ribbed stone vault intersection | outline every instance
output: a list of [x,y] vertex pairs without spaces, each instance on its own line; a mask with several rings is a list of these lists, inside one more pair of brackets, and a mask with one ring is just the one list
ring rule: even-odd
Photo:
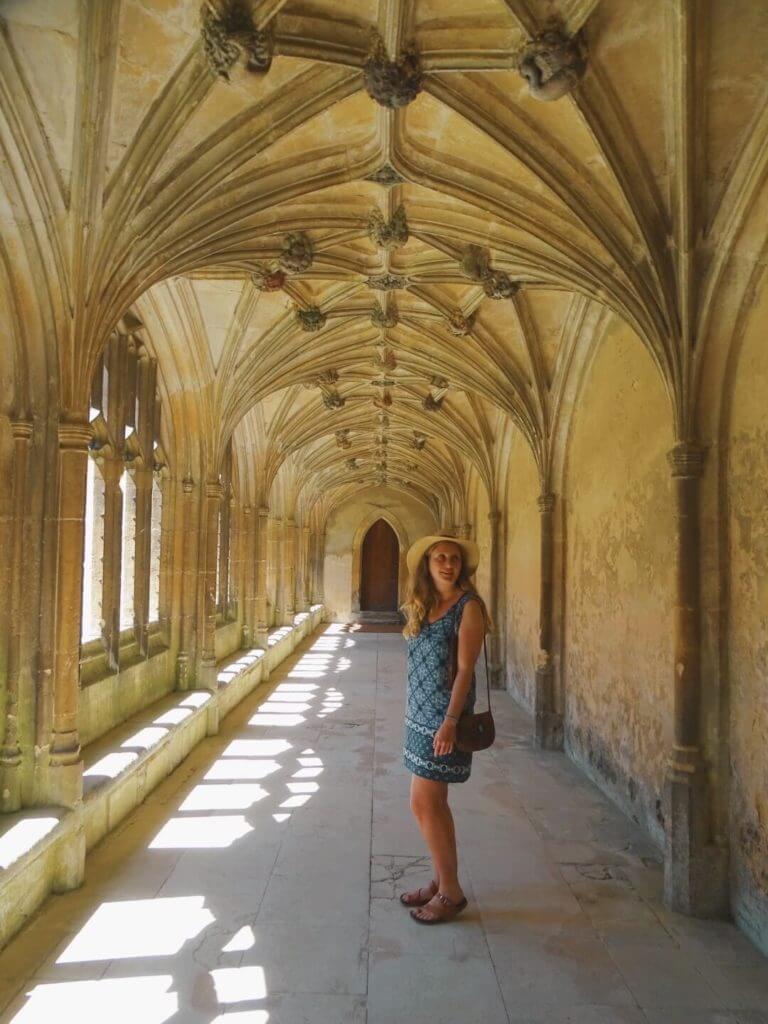
[[463,919],[438,929],[418,928],[395,899],[402,886],[430,871],[407,807],[408,778],[400,759],[405,652],[399,635],[356,632],[354,627],[327,625],[311,637],[270,681],[223,721],[220,733],[204,741],[92,854],[84,887],[53,898],[0,955],[3,1021],[88,1020],[253,1024],[435,1024],[457,1021],[493,1024],[768,1024],[768,971],[761,956],[732,925],[684,918],[662,908],[659,852],[562,754],[532,750],[529,721],[507,694],[494,694],[500,737],[493,750],[476,758],[472,780],[454,793],[464,881],[471,903]]

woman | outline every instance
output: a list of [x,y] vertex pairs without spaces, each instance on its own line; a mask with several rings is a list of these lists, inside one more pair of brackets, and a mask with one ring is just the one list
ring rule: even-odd
[[[485,607],[469,577],[475,572],[479,560],[477,544],[469,540],[430,535],[416,542],[408,552],[407,561],[410,574],[408,597],[403,607],[407,619],[403,634],[408,640],[408,679],[404,763],[411,773],[411,808],[432,857],[435,875],[430,885],[401,895],[400,899],[418,923],[435,924],[452,920],[468,903],[459,884],[454,822],[448,803],[448,784],[465,782],[470,776],[472,755],[456,749],[457,722],[463,711],[471,711],[474,704],[474,668],[489,622]],[[456,664],[452,655],[456,633],[459,637]]]

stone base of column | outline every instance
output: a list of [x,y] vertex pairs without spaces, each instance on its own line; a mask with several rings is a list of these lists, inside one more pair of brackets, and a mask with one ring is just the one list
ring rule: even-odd
[[204,657],[200,666],[198,678],[198,689],[206,690],[213,693],[217,691],[218,687],[217,673],[217,665],[215,659],[211,657]]
[[81,886],[85,879],[86,841],[85,831],[81,820],[78,827],[60,848],[57,859],[55,875],[53,880],[52,891],[56,893],[61,893],[75,889]]
[[533,745],[535,749],[558,751],[563,751],[563,716],[556,712],[537,712],[534,721]]
[[62,764],[56,763],[52,758],[47,774],[45,788],[45,801],[51,805],[69,808],[74,808],[82,802],[83,794],[83,763],[80,759],[76,763]]
[[5,813],[18,811],[22,805],[21,797],[22,767],[20,760],[5,761],[0,762],[0,812]]
[[266,650],[268,647],[268,629],[265,627],[257,627],[254,638],[254,646]]
[[563,750],[563,717],[561,713],[551,710],[553,685],[554,681],[554,670],[551,664],[537,666],[535,677],[535,693],[533,745],[537,749],[559,751]]
[[664,868],[664,903],[670,910],[696,917],[716,918],[729,917],[729,887],[727,850],[709,842],[709,787],[704,768],[701,764],[684,767],[671,765],[666,778],[663,804],[665,817],[666,837]]
[[245,649],[249,649],[253,646],[251,630],[250,626],[244,624],[242,628],[241,639],[241,647]]
[[220,717],[218,704],[212,701],[207,708],[206,735],[211,736],[217,735],[219,731]]

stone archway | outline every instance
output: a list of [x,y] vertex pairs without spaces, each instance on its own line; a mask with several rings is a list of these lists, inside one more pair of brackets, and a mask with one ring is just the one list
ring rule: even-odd
[[408,535],[398,517],[390,510],[372,509],[359,525],[353,539],[351,583],[352,583],[351,608],[353,615],[361,611],[361,589],[363,546],[366,536],[373,525],[379,520],[383,520],[394,532],[398,544],[397,604],[398,608],[404,601],[407,576],[406,554],[410,543]]
[[399,547],[395,532],[385,519],[379,518],[369,528],[363,541],[361,556],[360,597],[361,611],[376,612],[396,612],[398,604]]

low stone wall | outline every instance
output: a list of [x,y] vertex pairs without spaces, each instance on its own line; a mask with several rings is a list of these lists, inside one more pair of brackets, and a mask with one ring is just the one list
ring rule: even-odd
[[241,650],[218,664],[218,691],[173,692],[154,702],[84,750],[84,796],[82,804],[70,811],[59,808],[29,809],[3,817],[0,838],[0,949],[18,932],[50,893],[69,890],[83,883],[85,872],[85,854],[121,822],[152,790],[176,768],[202,739],[218,731],[219,721],[263,682],[324,619],[324,607],[316,604],[309,612],[297,614],[294,624],[271,632],[267,649]]

